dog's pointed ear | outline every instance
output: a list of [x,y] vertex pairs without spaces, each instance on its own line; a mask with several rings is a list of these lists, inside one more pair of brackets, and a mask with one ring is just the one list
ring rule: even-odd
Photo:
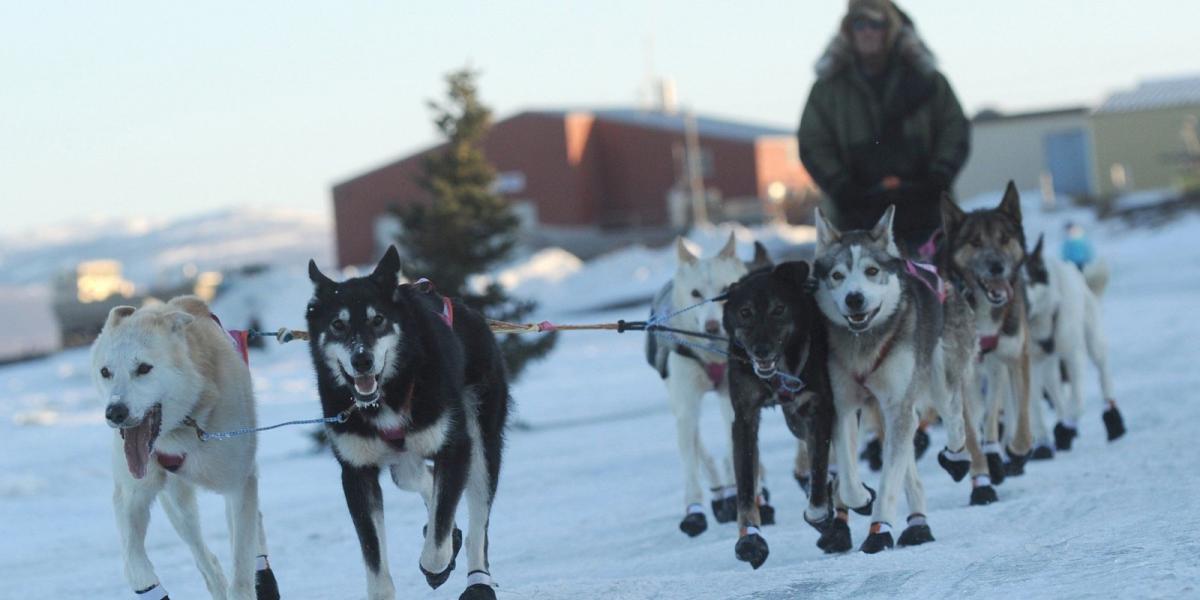
[[1014,181],[1010,180],[1007,185],[1004,195],[999,206],[999,210],[1014,219],[1018,223],[1022,222],[1019,193],[1016,188]]
[[1037,241],[1033,249],[1029,255],[1031,261],[1039,261],[1042,259],[1042,255],[1044,240],[1044,233],[1039,235]]
[[941,198],[941,211],[944,231],[946,235],[947,240],[951,238],[951,234],[957,230],[965,219],[966,214],[955,202],[948,192],[943,192]]
[[718,254],[718,258],[725,259],[732,259],[736,258],[736,241],[734,233],[730,232],[729,238],[725,245]]
[[390,245],[369,278],[385,290],[391,290],[398,285],[400,266],[400,258],[397,250],[394,245]]
[[107,330],[117,325],[136,311],[136,308],[132,306],[126,306],[117,306],[111,309],[104,325],[103,329]]
[[841,234],[825,217],[819,206],[815,211],[815,220],[817,232],[817,254],[821,253],[822,249],[837,242],[840,238]]
[[313,259],[310,259],[308,267],[308,271],[310,279],[316,288],[331,287],[335,285],[335,283],[321,272]]
[[808,284],[810,268],[807,262],[803,261],[789,261],[778,264],[771,270],[771,278],[775,281],[784,285],[789,288],[799,292],[803,292],[808,290]]
[[887,252],[895,257],[899,258],[900,254],[894,240],[893,227],[895,212],[895,204],[889,205],[877,223],[875,224],[870,233],[871,238],[877,241],[883,242]]
[[677,253],[680,266],[686,264],[690,265],[698,262],[698,258],[687,246],[684,237],[680,236],[676,238]]
[[752,271],[772,266],[772,261],[764,245],[758,241],[754,241],[754,256],[747,268]]

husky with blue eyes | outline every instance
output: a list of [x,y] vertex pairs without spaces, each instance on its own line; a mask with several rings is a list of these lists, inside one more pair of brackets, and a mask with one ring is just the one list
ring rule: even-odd
[[[964,423],[964,398],[973,393],[976,348],[973,313],[961,295],[943,283],[931,267],[902,258],[891,232],[895,207],[889,207],[873,229],[840,232],[817,211],[818,240],[813,272],[817,283],[816,302],[827,323],[829,338],[828,368],[836,415],[833,442],[838,468],[835,484],[835,505],[842,516],[847,508],[872,517],[871,531],[860,549],[869,554],[893,547],[892,525],[895,521],[897,493],[902,485],[909,505],[907,527],[897,539],[903,547],[934,541],[926,519],[925,495],[917,473],[912,440],[917,427],[919,403],[931,400],[944,420],[948,442],[938,459],[957,481],[966,475],[979,446]],[[859,411],[876,402],[883,416],[884,438],[882,472],[877,495],[859,480],[856,452]]]

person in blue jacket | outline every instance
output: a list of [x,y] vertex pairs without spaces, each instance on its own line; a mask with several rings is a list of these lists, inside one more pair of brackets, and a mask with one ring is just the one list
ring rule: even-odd
[[1066,225],[1066,238],[1062,245],[1062,258],[1066,261],[1073,263],[1082,271],[1086,265],[1094,259],[1094,249],[1082,226],[1069,221]]

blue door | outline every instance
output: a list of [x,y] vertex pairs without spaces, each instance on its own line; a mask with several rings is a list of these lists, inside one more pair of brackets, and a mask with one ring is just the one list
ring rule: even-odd
[[1089,138],[1087,133],[1082,127],[1047,133],[1043,138],[1044,154],[1044,165],[1053,178],[1055,192],[1077,196],[1090,194],[1090,173]]

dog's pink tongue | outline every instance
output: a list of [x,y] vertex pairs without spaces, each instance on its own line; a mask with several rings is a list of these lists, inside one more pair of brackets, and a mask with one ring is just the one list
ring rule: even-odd
[[150,453],[150,445],[154,425],[151,418],[145,418],[141,424],[136,427],[123,430],[124,444],[124,452],[130,474],[136,479],[141,479],[145,477]]
[[377,385],[375,377],[371,375],[361,375],[354,378],[355,387],[359,394],[368,395],[375,392]]

